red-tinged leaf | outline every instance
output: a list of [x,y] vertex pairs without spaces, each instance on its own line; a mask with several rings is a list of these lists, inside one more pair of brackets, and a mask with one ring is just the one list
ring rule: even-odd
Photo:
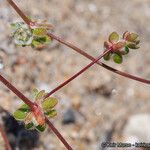
[[113,45],[113,50],[116,51],[121,49],[125,47],[125,42],[119,42]]
[[119,41],[119,36],[117,32],[114,32],[110,34],[109,38],[109,42],[114,43]]

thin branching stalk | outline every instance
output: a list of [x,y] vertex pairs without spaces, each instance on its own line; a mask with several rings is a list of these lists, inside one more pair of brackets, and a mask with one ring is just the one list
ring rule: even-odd
[[15,87],[7,80],[1,75],[0,76],[0,81],[5,85],[14,93],[21,99],[25,102],[23,103],[25,103],[31,108],[33,108],[34,104],[32,101],[31,101],[26,97],[18,90],[15,88],[17,87]]
[[[99,61],[98,60],[97,64],[103,67],[108,70],[113,72],[117,74],[133,80],[135,80],[146,84],[150,84],[150,80],[145,79],[132,75],[122,71],[120,71],[105,64]],[[82,55],[89,59],[93,61],[94,59],[94,57],[93,57],[71,43],[66,41],[63,39],[51,33],[48,33],[48,35],[52,38],[65,45],[69,47]],[[30,26],[30,25],[34,25],[34,22],[33,22],[28,18],[26,16],[18,6],[11,0],[7,0],[9,3],[15,10],[26,23]]]
[[[125,77],[127,78],[131,78],[130,79],[138,81],[146,84],[150,84],[150,80],[145,79],[132,75],[122,71],[120,71],[105,64],[99,61],[97,62],[96,63],[101,66],[110,71]],[[61,38],[51,33],[48,33],[49,36],[54,39],[63,44],[79,53],[89,59],[93,61],[95,58],[90,55],[84,51],[72,44],[73,43],[68,42]]]
[[6,150],[12,150],[12,149],[9,142],[4,130],[2,125],[0,123],[0,132],[5,144]]
[[111,51],[112,50],[108,50],[106,51],[98,57],[91,62],[91,63],[86,66],[81,70],[70,78],[61,84],[46,95],[46,97],[48,97],[54,93],[59,90],[63,87],[65,86],[73,80],[83,73],[92,66],[98,61],[105,55]]
[[18,6],[11,0],[7,0],[9,3],[16,11],[19,15],[24,21],[24,22],[29,25],[33,22],[19,9],[18,10]]
[[65,146],[68,150],[74,150],[72,148],[62,136],[60,133],[55,127],[49,120],[46,116],[45,120],[49,127],[50,129],[51,127],[52,131],[56,134],[59,139]]
[[[23,103],[26,103],[31,109],[32,110],[35,105],[34,103],[29,100],[26,96],[17,89],[7,80],[1,75],[0,76],[0,80],[3,84],[7,86],[9,90],[10,90],[14,93],[23,101],[25,102]],[[71,146],[70,146],[60,133],[52,124],[45,115],[45,120],[48,125],[50,128],[56,135],[68,150],[72,150]]]

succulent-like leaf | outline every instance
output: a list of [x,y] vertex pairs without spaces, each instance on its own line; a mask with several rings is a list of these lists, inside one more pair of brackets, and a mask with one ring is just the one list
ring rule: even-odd
[[130,42],[134,42],[138,37],[138,34],[134,33],[132,33],[128,35],[126,39],[126,40]]
[[139,46],[134,43],[128,42],[127,46],[131,49],[136,49],[141,48]]
[[137,46],[140,42],[140,40],[138,39],[137,40],[136,38],[135,43]]
[[39,42],[35,40],[33,40],[31,44],[31,47],[34,48],[44,47],[44,45]]
[[129,53],[129,49],[126,45],[125,47],[125,51],[127,55]]
[[40,125],[36,126],[36,130],[40,132],[41,132],[45,131],[46,127],[46,124],[42,124],[44,125]]
[[118,42],[119,40],[119,36],[117,32],[114,32],[110,34],[109,38],[109,42],[114,43],[114,42]]
[[41,90],[43,91],[38,92],[36,96],[35,100],[38,100],[43,98],[45,93],[45,90]]
[[119,52],[123,55],[125,55],[129,53],[129,49],[126,45],[125,48]]
[[122,49],[124,46],[125,48],[125,42],[120,42],[116,43],[113,47],[113,49],[114,51]]
[[27,114],[27,113],[18,109],[19,110],[16,110],[13,114],[14,118],[17,120],[22,121],[26,118]]
[[18,110],[22,111],[23,112],[29,112],[30,111],[30,107],[26,104],[23,104]]
[[12,23],[10,24],[12,29],[16,29],[17,27],[16,23]]
[[126,40],[127,36],[131,33],[127,31],[125,33],[124,31],[123,38],[124,39]]
[[105,41],[104,44],[104,49],[107,50],[109,49],[111,43],[110,43],[107,41]]
[[31,123],[25,124],[25,128],[28,130],[34,129],[34,125],[31,121]]
[[112,54],[110,53],[106,53],[108,54],[104,55],[103,59],[104,57],[104,61],[105,59],[106,61],[110,60]]
[[52,97],[49,97],[45,99],[42,103],[42,107],[44,111],[47,111],[53,108],[58,102],[58,100],[57,99]]
[[123,58],[121,54],[115,53],[113,55],[113,59],[115,63],[121,64],[123,62]]
[[37,28],[33,29],[33,34],[37,36],[42,36],[46,35],[47,31],[45,28]]
[[33,87],[32,92],[33,96],[36,97],[39,92],[38,89],[34,88]]
[[31,45],[33,48],[44,48],[46,45],[51,43],[51,38],[47,36],[43,36],[45,37],[34,37],[34,38]]
[[51,118],[56,116],[57,115],[57,111],[54,109],[53,109],[49,111],[44,113],[46,116]]

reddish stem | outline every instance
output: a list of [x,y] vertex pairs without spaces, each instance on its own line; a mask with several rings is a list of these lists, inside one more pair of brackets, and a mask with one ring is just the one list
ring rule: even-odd
[[[35,109],[34,106],[37,107],[35,106],[37,105],[32,102],[18,90],[8,81],[1,75],[0,76],[0,81],[5,85],[14,93],[21,99],[25,102],[23,103],[26,103],[30,108],[34,110]],[[72,147],[70,146],[69,145],[66,141],[58,131],[56,128],[54,128],[54,127],[50,121],[47,121],[49,120],[45,117],[46,118],[46,122],[50,122],[48,124],[49,126],[52,130],[57,136],[60,140],[61,142],[62,140],[64,145],[68,150],[72,150],[70,148]],[[57,130],[57,132],[55,131]]]
[[98,57],[91,62],[91,63],[86,66],[81,70],[70,78],[61,84],[46,95],[46,97],[48,97],[60,89],[65,86],[73,80],[83,73],[92,66],[98,61],[105,55],[111,51],[109,50],[106,51]]
[[[105,64],[99,61],[98,63],[97,61],[97,64],[103,67],[108,70],[120,75],[130,79],[145,83],[146,84],[150,84],[150,80],[145,79],[138,77],[135,76],[124,72],[120,71]],[[48,35],[52,38],[65,45],[69,47],[82,55],[89,59],[93,61],[94,59],[94,57],[93,57],[82,50],[75,46],[71,43],[70,43],[55,35],[51,33],[48,33]],[[34,25],[34,22],[33,22],[28,18],[26,16],[16,4],[11,0],[7,0],[9,3],[15,10],[26,23],[30,26],[30,25]]]
[[[130,79],[145,83],[146,84],[150,84],[150,80],[145,79],[135,76],[132,75],[118,70],[107,65],[99,61],[95,63],[97,63],[97,64],[103,67],[108,70],[120,75],[126,77],[126,78],[130,78]],[[48,37],[49,36],[54,39],[63,44],[74,50],[87,58],[93,61],[95,58],[90,55],[79,48],[75,46],[71,43],[66,41],[59,37],[51,33],[48,33]]]
[[21,99],[25,102],[23,103],[25,103],[31,108],[35,107],[34,106],[34,103],[31,101],[26,97],[18,90],[7,80],[1,75],[0,76],[0,81],[4,84],[14,93]]
[[3,129],[3,127],[0,123],[0,131],[4,141],[6,149],[8,150],[12,150],[12,149],[6,135]]
[[60,133],[53,125],[48,119],[46,116],[45,120],[48,125],[57,136],[59,139],[65,146],[68,150],[74,150],[72,148],[66,141],[62,136]]
[[[0,81],[4,84],[13,92],[20,98],[28,105],[30,105],[28,106],[32,109],[34,107],[34,103],[32,102],[26,97],[18,90],[8,81],[3,77],[0,75]],[[58,131],[52,124],[49,120],[48,122],[48,118],[46,118],[46,123],[47,121],[49,126],[52,130],[57,136],[62,142],[63,140],[63,142],[65,146],[68,150],[72,150],[70,149],[71,147],[69,145]]]
[[19,9],[18,7],[12,0],[7,0],[10,5],[14,8],[19,15],[24,21],[25,22],[27,22],[25,23],[29,25],[33,22]]

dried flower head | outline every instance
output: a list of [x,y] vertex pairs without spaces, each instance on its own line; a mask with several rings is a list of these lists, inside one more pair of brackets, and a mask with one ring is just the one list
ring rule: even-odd
[[50,44],[52,40],[51,39],[48,35],[47,37],[47,30],[49,30],[51,26],[45,22],[40,22],[39,24],[35,23],[35,24],[30,26],[30,27],[23,22],[18,22],[11,24],[11,26],[13,30],[12,36],[13,36],[15,44],[19,45],[20,46],[31,46],[32,48],[41,49],[45,47],[49,44]]

